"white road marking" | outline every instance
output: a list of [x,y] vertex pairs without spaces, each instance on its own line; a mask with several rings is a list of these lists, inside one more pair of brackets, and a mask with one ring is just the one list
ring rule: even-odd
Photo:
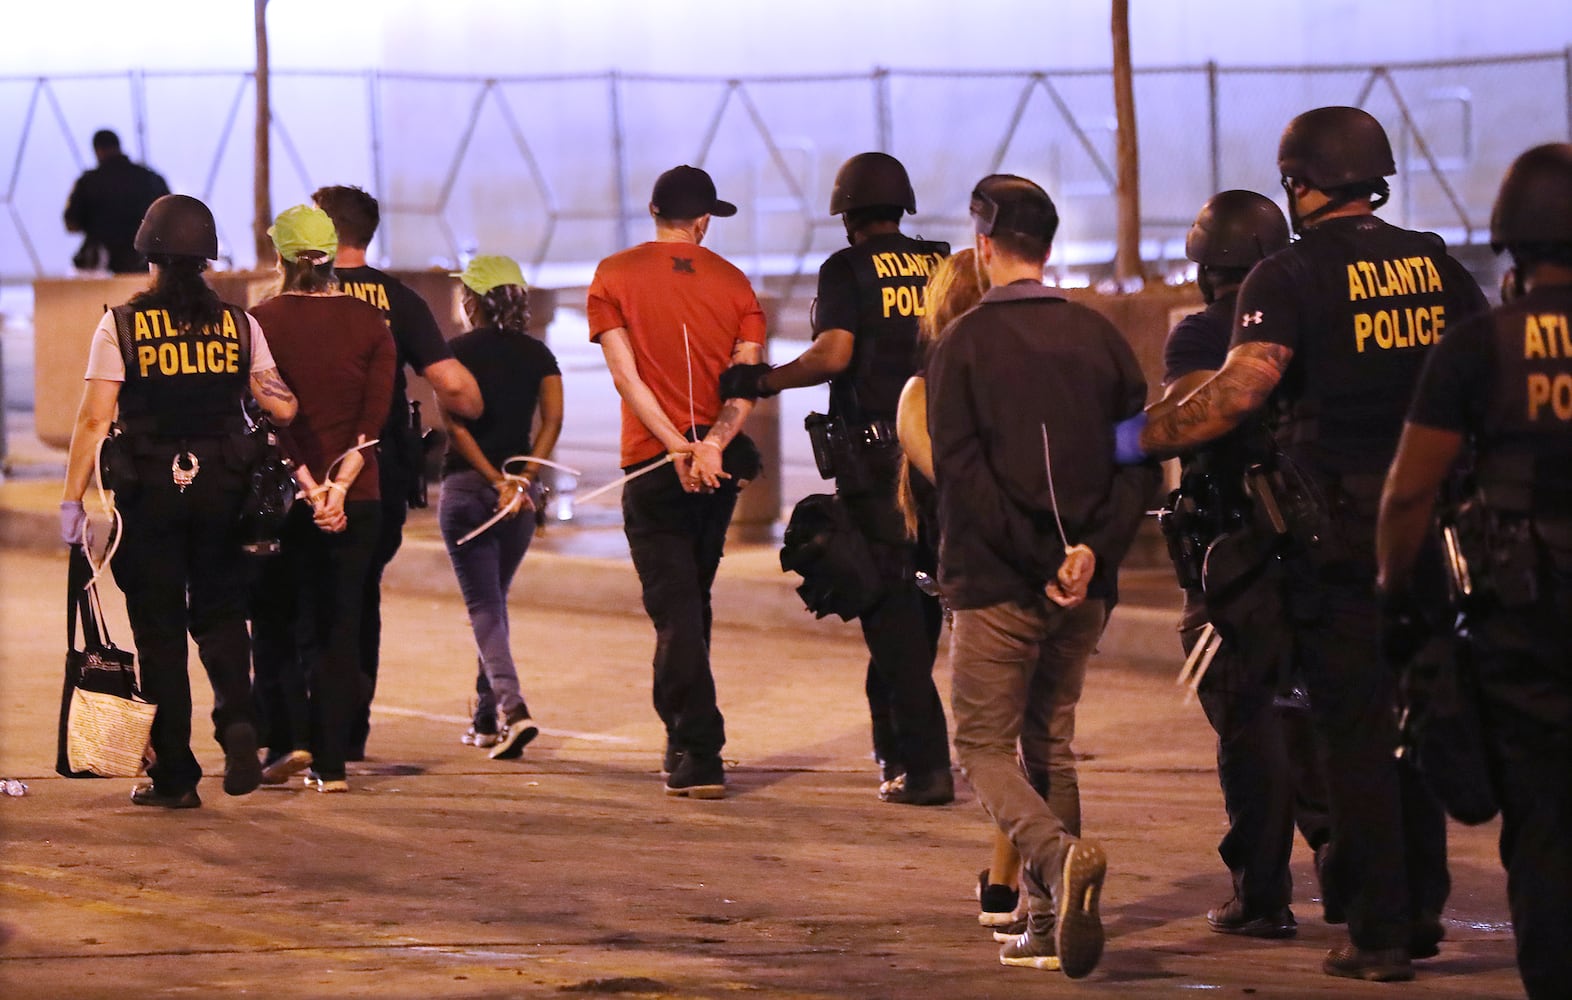
[[[373,704],[372,711],[377,713],[436,722],[464,725],[473,722],[471,717],[427,712],[420,710]],[[587,733],[541,727],[539,732],[543,735],[589,742],[629,745],[637,742],[631,738],[607,734]]]

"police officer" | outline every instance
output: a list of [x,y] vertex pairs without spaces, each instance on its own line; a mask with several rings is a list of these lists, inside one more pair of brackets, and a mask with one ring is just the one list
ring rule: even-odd
[[849,444],[834,472],[837,492],[857,531],[870,543],[884,595],[859,617],[870,656],[865,684],[872,720],[874,752],[882,766],[882,801],[932,806],[953,801],[947,726],[932,672],[943,615],[936,598],[925,595],[915,584],[916,570],[934,573],[936,556],[931,538],[909,541],[894,500],[900,452],[894,424],[901,389],[916,370],[918,319],[925,310],[926,283],[933,265],[950,251],[947,244],[908,237],[899,230],[903,214],[916,212],[915,197],[906,169],[896,158],[881,152],[865,152],[848,159],[837,173],[830,199],[829,214],[842,216],[849,245],[821,265],[813,317],[813,345],[795,360],[772,370],[767,365],[741,366],[729,372],[721,396],[751,398],[771,396],[784,389],[830,382],[830,417],[840,438]]
[[[1184,458],[1179,489],[1160,518],[1186,598],[1180,628],[1186,654],[1197,657],[1196,646],[1219,643],[1197,694],[1217,738],[1218,774],[1230,825],[1218,849],[1233,878],[1233,898],[1207,912],[1208,925],[1216,932],[1273,938],[1295,934],[1289,865],[1295,821],[1312,849],[1319,851],[1330,837],[1324,788],[1302,702],[1277,698],[1289,652],[1280,624],[1282,611],[1275,587],[1261,585],[1277,568],[1268,546],[1250,545],[1254,557],[1224,569],[1227,559],[1214,559],[1203,581],[1206,551],[1221,537],[1258,531],[1244,483],[1247,470],[1271,451],[1262,427],[1254,421]],[[1226,356],[1239,286],[1254,263],[1289,246],[1289,225],[1274,202],[1252,191],[1230,189],[1206,201],[1186,237],[1186,256],[1198,265],[1197,281],[1207,307],[1180,320],[1164,343],[1165,394],[1148,415],[1170,408],[1221,368]],[[1240,546],[1231,536],[1217,550]]]
[[1394,680],[1379,658],[1374,582],[1374,524],[1382,478],[1395,450],[1405,407],[1426,351],[1454,323],[1486,307],[1477,286],[1435,235],[1396,229],[1373,214],[1387,199],[1395,165],[1386,133],[1374,117],[1355,107],[1322,107],[1291,120],[1279,143],[1278,164],[1298,241],[1254,267],[1240,289],[1230,350],[1221,370],[1160,418],[1137,417],[1118,428],[1121,457],[1178,453],[1215,439],[1268,403],[1281,457],[1281,515],[1296,543],[1301,571],[1287,574],[1285,598],[1327,778],[1334,831],[1323,877],[1345,904],[1351,942],[1327,954],[1322,969],[1331,975],[1380,981],[1412,979],[1411,958],[1434,955],[1442,933],[1440,913],[1450,887],[1445,866],[1444,817],[1410,770],[1395,762]]
[[1507,285],[1511,300],[1495,311],[1451,328],[1426,364],[1383,495],[1378,533],[1380,588],[1389,608],[1413,604],[1414,565],[1429,529],[1434,499],[1467,442],[1472,447],[1474,478],[1493,540],[1486,552],[1470,552],[1475,595],[1491,595],[1473,609],[1471,629],[1487,755],[1503,819],[1500,842],[1522,981],[1531,1000],[1566,997],[1572,985],[1572,647],[1565,628],[1572,613],[1572,254],[1572,145],[1561,143],[1532,148],[1517,159],[1503,181],[1491,220],[1491,247],[1510,252],[1514,264]]
[[275,422],[286,425],[295,416],[296,399],[280,378],[260,326],[242,309],[222,303],[201,277],[207,261],[218,256],[213,214],[198,199],[168,194],[152,204],[135,236],[135,249],[148,256],[154,275],[151,287],[105,315],[94,332],[86,375],[86,387],[73,434],[60,513],[62,539],[73,546],[84,542],[83,496],[92,477],[98,448],[119,406],[115,492],[124,532],[112,562],[141,661],[141,693],[157,706],[150,742],[157,758],[148,771],[151,783],[138,785],[130,795],[134,804],[175,809],[200,806],[196,786],[203,773],[190,748],[191,698],[187,662],[187,631],[196,642],[214,692],[213,723],[226,760],[224,791],[235,796],[253,791],[262,779],[250,693],[250,642],[246,628],[245,577],[239,523],[247,469],[236,440],[243,430],[242,398],[248,391]]

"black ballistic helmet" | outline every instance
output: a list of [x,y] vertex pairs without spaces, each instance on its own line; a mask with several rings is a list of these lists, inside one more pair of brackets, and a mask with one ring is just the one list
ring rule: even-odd
[[189,256],[217,260],[218,250],[215,220],[209,208],[197,198],[178,194],[169,194],[156,199],[148,209],[134,237],[134,249],[145,255]]
[[977,234],[991,236],[1001,230],[1014,232],[1052,244],[1059,222],[1056,208],[1048,194],[1034,182],[1016,175],[994,174],[980,180],[971,195],[970,210]]
[[851,210],[881,206],[901,207],[910,215],[916,212],[915,194],[906,170],[897,158],[881,152],[864,152],[851,157],[838,170],[830,198],[829,215],[841,215]]
[[1185,243],[1186,258],[1199,264],[1225,268],[1249,268],[1262,259],[1289,246],[1289,225],[1282,212],[1273,201],[1255,192],[1246,190],[1228,190],[1215,195],[1204,204],[1188,232]]
[[1490,236],[1492,249],[1497,253],[1509,246],[1559,244],[1572,244],[1572,143],[1551,143],[1535,147],[1520,155],[1511,166],[1502,183],[1491,215]]
[[1319,190],[1326,191],[1362,182],[1373,182],[1396,173],[1393,153],[1385,130],[1373,116],[1358,107],[1331,106],[1314,109],[1298,115],[1288,124],[1281,137],[1278,154],[1279,173],[1282,177],[1295,179]]

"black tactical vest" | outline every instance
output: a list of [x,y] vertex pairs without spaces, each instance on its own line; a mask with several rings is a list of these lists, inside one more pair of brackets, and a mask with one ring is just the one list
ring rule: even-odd
[[894,420],[901,389],[917,368],[918,319],[926,312],[926,285],[934,266],[951,251],[947,243],[916,239],[897,233],[872,237],[838,252],[848,262],[856,283],[859,310],[852,361],[846,370],[830,383],[830,415],[852,424]]
[[1294,245],[1272,258],[1289,269],[1301,294],[1300,343],[1276,396],[1281,443],[1302,446],[1316,465],[1331,473],[1383,473],[1393,456],[1413,390],[1430,346],[1439,341],[1449,323],[1461,321],[1477,298],[1477,286],[1448,256],[1438,236],[1395,228],[1372,216],[1332,220],[1312,228]]
[[1492,314],[1491,321],[1497,361],[1489,404],[1475,442],[1478,453],[1476,478],[1489,507],[1506,512],[1531,514],[1537,519],[1572,521],[1572,288],[1552,288],[1537,291]]
[[241,405],[250,380],[251,344],[249,319],[243,310],[226,304],[219,322],[196,330],[173,329],[167,310],[121,305],[112,310],[126,376],[119,398],[120,421],[129,433],[164,438],[211,436],[233,433],[242,427]]

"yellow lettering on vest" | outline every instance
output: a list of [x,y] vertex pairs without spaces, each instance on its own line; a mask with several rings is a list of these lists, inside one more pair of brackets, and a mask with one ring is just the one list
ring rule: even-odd
[[158,363],[160,372],[165,375],[176,375],[179,370],[179,363],[178,350],[173,342],[165,341],[158,345]]
[[139,368],[139,376],[146,378],[150,367],[156,363],[157,355],[157,348],[152,345],[139,345],[137,349],[137,360]]
[[1374,335],[1378,347],[1384,350],[1392,349],[1395,329],[1394,311],[1382,310],[1373,316],[1374,326]]
[[238,339],[238,332],[232,312],[226,308],[223,312],[222,327],[222,336],[229,339]]
[[1348,297],[1350,302],[1363,299],[1368,297],[1358,270],[1354,264],[1347,264],[1348,286]]
[[[1413,323],[1413,309],[1405,310],[1406,327],[1397,325],[1398,311],[1394,309],[1391,313],[1393,318],[1394,328],[1393,348],[1405,348],[1414,346],[1414,341],[1412,333]],[[1408,335],[1403,335],[1406,328]]]
[[1406,293],[1412,289],[1405,289],[1400,273],[1394,266],[1394,261],[1385,259],[1382,264],[1384,283],[1389,295],[1400,295]]
[[871,261],[876,274],[880,278],[889,278],[893,276],[884,260],[884,254],[875,254],[871,256]]
[[[1365,343],[1373,333],[1373,322],[1369,313],[1359,313],[1354,316],[1355,325],[1356,349],[1357,353],[1363,353],[1365,349]],[[1353,275],[1353,270],[1350,266],[1350,274]]]
[[1532,421],[1537,419],[1539,409],[1549,401],[1551,393],[1551,381],[1548,375],[1540,373],[1532,373],[1527,376],[1527,399],[1528,419]]
[[1426,291],[1435,292],[1443,292],[1444,288],[1441,278],[1433,260],[1427,257],[1424,260],[1427,283]]
[[158,310],[161,317],[161,331],[159,335],[162,337],[173,337],[179,335],[172,318],[167,310]]
[[1432,329],[1432,337],[1433,341],[1438,342],[1442,337],[1445,324],[1444,306],[1440,305],[1431,306],[1430,314]]
[[224,343],[225,353],[225,363],[222,371],[229,373],[239,373],[240,369],[239,354],[239,344],[235,342]]
[[146,314],[140,311],[133,313],[134,327],[134,332],[133,339],[139,341],[153,338],[152,332],[147,321]]
[[1414,341],[1423,346],[1430,346],[1434,341],[1434,328],[1430,321],[1430,310],[1424,307],[1420,307],[1412,311],[1411,327]]
[[[889,317],[896,304],[897,288],[885,286],[881,290],[882,316]],[[873,259],[877,260],[877,256]]]
[[226,344],[215,340],[200,345],[205,355],[205,363],[208,370],[216,372],[225,370],[223,362]]
[[1548,354],[1537,316],[1530,315],[1525,318],[1524,339],[1524,359],[1546,358]]

